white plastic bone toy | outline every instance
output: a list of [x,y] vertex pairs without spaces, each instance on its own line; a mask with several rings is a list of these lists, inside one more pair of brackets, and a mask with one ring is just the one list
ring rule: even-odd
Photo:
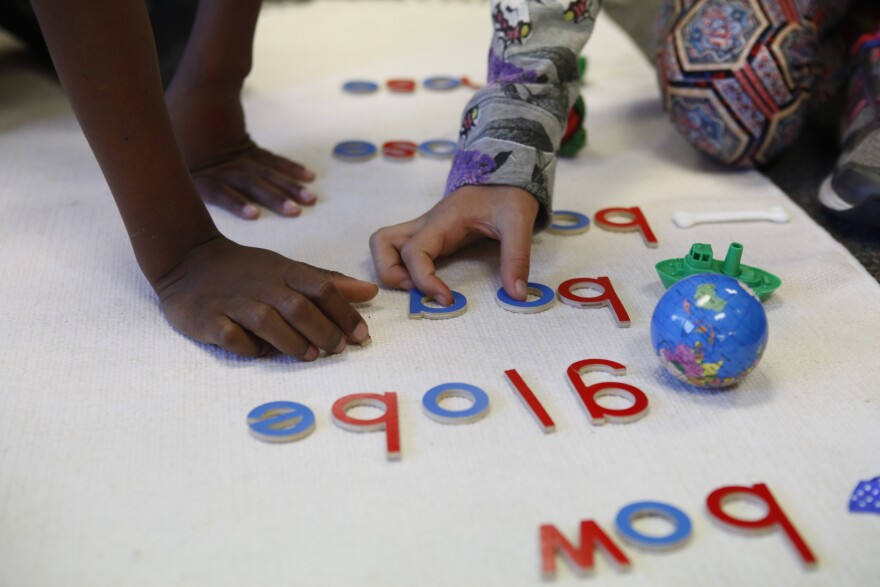
[[735,222],[767,220],[778,223],[783,223],[788,222],[790,218],[787,212],[781,207],[773,207],[767,210],[738,211],[720,212],[692,213],[686,212],[677,212],[673,214],[672,221],[680,228],[688,228],[697,224],[708,223]]

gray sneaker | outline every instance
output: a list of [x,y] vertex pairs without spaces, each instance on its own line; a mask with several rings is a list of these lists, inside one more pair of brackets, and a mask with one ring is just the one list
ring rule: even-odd
[[846,127],[842,138],[843,150],[836,164],[834,173],[822,184],[819,193],[819,200],[823,207],[831,213],[853,221],[880,227],[880,32],[860,38],[853,50],[853,71],[848,90]]
[[880,128],[876,128],[859,141],[851,151],[844,152],[839,159],[833,174],[823,182],[819,192],[819,201],[827,211],[841,217],[880,228]]

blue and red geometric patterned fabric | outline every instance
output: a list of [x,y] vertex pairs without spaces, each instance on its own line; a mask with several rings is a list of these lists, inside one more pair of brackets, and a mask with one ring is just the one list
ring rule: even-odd
[[844,12],[848,1],[824,2],[817,0],[669,0],[658,21],[656,64],[665,106],[677,128],[700,151],[727,165],[745,167],[768,162],[797,140],[820,66],[818,59],[818,34]]

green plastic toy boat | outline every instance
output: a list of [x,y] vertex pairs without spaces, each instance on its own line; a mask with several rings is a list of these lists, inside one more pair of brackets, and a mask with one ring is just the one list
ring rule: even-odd
[[722,261],[713,259],[712,245],[699,243],[693,244],[688,255],[683,258],[669,259],[659,262],[655,266],[663,284],[667,288],[678,281],[691,275],[702,273],[716,273],[730,276],[738,279],[754,291],[763,303],[782,283],[780,278],[764,270],[746,265],[740,263],[743,247],[740,243],[732,242],[729,247],[726,258]]

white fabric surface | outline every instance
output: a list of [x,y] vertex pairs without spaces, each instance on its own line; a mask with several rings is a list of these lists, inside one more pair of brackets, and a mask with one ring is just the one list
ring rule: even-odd
[[[531,585],[540,583],[539,525],[552,522],[575,541],[579,520],[594,519],[622,546],[634,564],[629,574],[619,574],[600,553],[594,578],[578,578],[561,562],[558,584],[695,585],[867,585],[880,576],[880,518],[847,512],[848,497],[858,481],[880,475],[876,449],[880,439],[880,287],[847,252],[759,173],[727,173],[699,158],[663,118],[651,68],[606,14],[589,46],[589,152],[558,167],[556,207],[589,213],[611,206],[642,206],[661,242],[648,250],[637,235],[591,230],[578,237],[538,236],[534,243],[532,280],[555,287],[569,277],[610,275],[633,320],[631,329],[617,329],[608,309],[584,310],[561,305],[538,315],[509,314],[495,304],[497,248],[479,246],[442,265],[441,276],[470,299],[467,314],[448,321],[408,320],[406,293],[384,290],[363,309],[375,343],[306,365],[284,358],[245,361],[194,343],[169,328],[136,265],[104,180],[58,88],[37,74],[0,68],[0,325],[0,586],[345,585]],[[250,130],[263,145],[317,168],[320,203],[293,221],[267,215],[253,224],[213,210],[221,230],[237,240],[364,278],[373,277],[366,239],[375,228],[419,215],[438,199],[448,165],[439,161],[342,163],[329,156],[337,141],[453,138],[468,91],[351,97],[338,89],[344,80],[451,74],[482,78],[490,25],[485,4],[322,2],[265,9],[258,32],[256,64],[245,98]],[[690,390],[667,377],[651,353],[649,319],[663,290],[652,266],[661,259],[684,255],[692,242],[710,242],[721,257],[732,239],[745,244],[744,262],[775,271],[785,282],[766,304],[770,325],[769,347],[758,369],[734,390],[712,393]],[[804,571],[782,534],[745,538],[720,528],[706,514],[705,497],[717,487],[766,482],[820,560],[817,570]],[[616,360],[630,367],[623,381],[641,387],[651,399],[650,414],[633,424],[592,427],[564,380],[567,365],[584,357]],[[646,553],[622,543],[612,529],[618,509],[640,499],[668,502],[688,513],[695,527],[691,543],[671,553]],[[329,407],[346,393],[397,391],[403,450],[401,462],[386,463],[382,434],[354,434],[332,425]],[[272,447],[249,437],[244,416],[255,406],[273,400],[299,401],[316,411],[317,430],[300,442]],[[481,386],[492,398],[491,414],[479,423],[460,427],[438,425],[421,414],[420,397],[431,387],[452,380]],[[678,229],[670,221],[673,211],[767,208],[783,204],[793,217],[789,224],[730,224]],[[502,375],[517,368],[556,420],[557,432],[544,436]]]

